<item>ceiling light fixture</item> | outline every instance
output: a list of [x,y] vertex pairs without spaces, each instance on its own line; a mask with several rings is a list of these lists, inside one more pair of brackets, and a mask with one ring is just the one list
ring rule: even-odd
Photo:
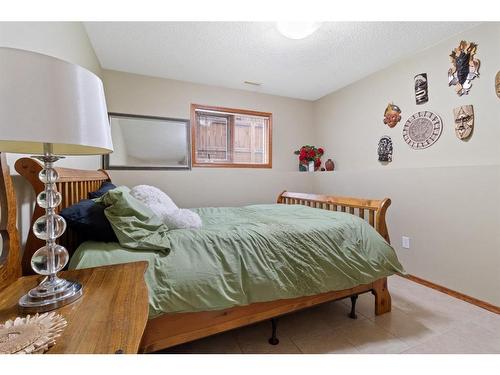
[[312,34],[319,29],[322,23],[320,22],[277,22],[276,26],[279,32],[286,37],[292,39],[302,39],[307,37]]

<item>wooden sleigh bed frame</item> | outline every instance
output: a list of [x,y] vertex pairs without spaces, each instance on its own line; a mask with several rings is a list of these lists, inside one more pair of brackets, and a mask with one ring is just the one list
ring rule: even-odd
[[[330,301],[351,297],[352,304],[351,317],[355,318],[354,308],[357,296],[362,293],[371,292],[374,296],[375,315],[379,315],[391,311],[391,298],[388,290],[386,278],[381,278],[371,283],[357,286],[350,289],[329,292],[311,296],[257,303],[215,311],[179,313],[168,313],[149,320],[144,332],[140,348],[140,352],[153,352],[229,330],[262,321],[272,319],[273,325],[273,337],[269,340],[276,339],[275,318],[279,316]],[[390,199],[376,200],[296,193],[284,191],[278,197],[277,204],[299,204],[317,208],[350,213],[363,218],[372,226],[389,242],[389,237],[385,219],[386,211],[391,203]],[[56,168],[60,176],[56,186],[64,198],[58,209],[62,209],[86,198],[89,192],[97,190],[104,181],[111,181],[110,176],[103,170],[93,171],[62,168]],[[37,177],[42,167],[38,161],[28,158],[20,158],[15,164],[16,171],[30,182],[37,194],[44,188]],[[21,263],[23,275],[32,274],[30,263],[32,255],[43,243],[35,237],[30,228]],[[15,218],[15,196],[11,187],[6,195],[0,183],[0,192],[2,207],[9,208],[9,218],[13,210]],[[71,254],[79,244],[78,235],[68,230],[59,242],[65,246]],[[15,219],[5,220],[2,214],[2,232],[9,225],[9,233],[15,233]],[[31,220],[31,224],[44,213],[37,205]],[[8,173],[4,171],[3,178],[9,178]],[[11,240],[18,241],[13,234],[11,234]],[[2,159],[2,171],[6,168]],[[3,271],[0,267],[0,278]]]

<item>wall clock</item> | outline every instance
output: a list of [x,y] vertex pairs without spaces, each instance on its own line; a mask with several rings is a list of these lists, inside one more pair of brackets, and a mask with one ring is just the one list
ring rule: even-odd
[[408,118],[403,129],[403,138],[408,145],[414,149],[424,149],[435,143],[439,138],[442,132],[442,121],[440,117],[432,112],[428,111],[419,111]]

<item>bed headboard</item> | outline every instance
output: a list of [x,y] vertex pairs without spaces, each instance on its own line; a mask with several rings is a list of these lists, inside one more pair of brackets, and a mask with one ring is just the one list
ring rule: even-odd
[[[62,195],[62,204],[57,208],[57,212],[83,199],[88,199],[88,192],[97,191],[104,181],[110,181],[110,176],[104,170],[87,170],[64,168],[55,168],[59,174],[59,178],[56,184],[58,190]],[[16,161],[15,166],[16,171],[27,179],[34,189],[36,196],[45,188],[43,184],[39,179],[38,174],[43,168],[42,164],[36,160],[31,158],[21,158]],[[35,220],[44,214],[44,210],[36,204],[31,220],[31,224],[22,259],[22,271],[24,275],[32,274],[31,263],[31,258],[34,252],[39,248],[44,245],[45,242],[35,237],[31,228]],[[66,247],[71,255],[79,244],[78,234],[68,228],[64,235],[57,242]]]
[[307,206],[335,211],[347,212],[351,214],[356,215],[365,220],[378,231],[381,236],[390,244],[390,239],[385,218],[387,209],[391,205],[391,200],[387,198],[380,200],[365,199],[348,197],[344,197],[325,195],[297,193],[283,191],[277,199],[277,203],[284,204],[299,204]]

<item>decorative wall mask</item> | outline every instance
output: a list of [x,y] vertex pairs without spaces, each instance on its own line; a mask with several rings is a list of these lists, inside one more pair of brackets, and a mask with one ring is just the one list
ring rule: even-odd
[[500,71],[498,72],[497,72],[495,80],[495,89],[497,97],[500,98]]
[[435,143],[439,138],[442,132],[442,119],[437,115],[428,111],[420,111],[409,117],[404,126],[403,131],[403,138],[408,145],[414,149],[424,149]]
[[380,138],[378,145],[378,160],[381,162],[391,162],[392,160],[393,147],[391,138],[385,135]]
[[474,122],[474,114],[472,105],[464,105],[453,110],[454,115],[455,127],[455,133],[458,138],[463,140],[468,138],[471,134],[473,130]]
[[416,103],[417,105],[426,103],[428,100],[428,86],[427,75],[426,73],[423,73],[419,74],[414,77],[415,85],[415,91]]
[[397,124],[401,119],[401,110],[398,106],[391,103],[389,103],[385,110],[384,114],[384,118],[383,122],[391,128],[395,127]]
[[452,66],[448,72],[449,86],[455,85],[456,92],[460,96],[469,93],[471,86],[471,82],[474,78],[479,76],[479,71],[480,63],[479,59],[474,58],[477,48],[477,44],[471,42],[461,41],[458,47],[454,49],[450,55]]

